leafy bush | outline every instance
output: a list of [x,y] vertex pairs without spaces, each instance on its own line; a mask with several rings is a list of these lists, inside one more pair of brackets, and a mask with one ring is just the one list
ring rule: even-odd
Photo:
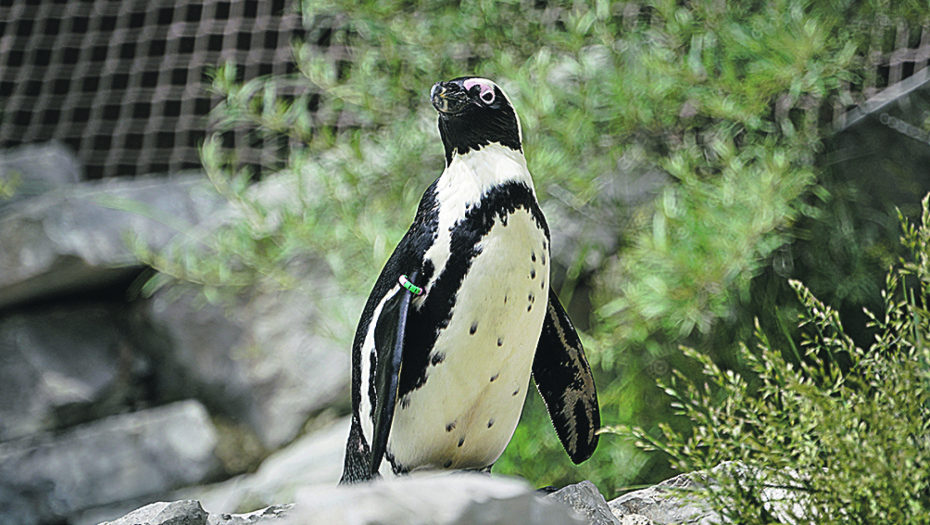
[[[708,470],[726,461],[741,461],[743,468],[718,477],[718,486],[704,493],[731,522],[747,524],[790,523],[885,523],[906,524],[927,523],[930,518],[930,345],[930,315],[926,302],[930,294],[930,196],[923,200],[922,225],[910,225],[901,215],[904,231],[902,242],[913,258],[887,274],[883,312],[867,313],[876,332],[874,343],[867,349],[856,346],[846,333],[836,311],[815,298],[799,281],[791,282],[804,308],[799,325],[806,336],[800,349],[774,348],[760,330],[755,350],[741,344],[740,354],[750,365],[750,374],[724,370],[703,354],[686,348],[685,353],[703,366],[703,378],[689,378],[679,372],[665,390],[675,400],[674,406],[694,424],[685,434],[664,425],[661,439],[640,428],[632,431],[643,446],[667,452],[681,471]],[[763,492],[774,487],[785,491],[789,504],[776,506]]]

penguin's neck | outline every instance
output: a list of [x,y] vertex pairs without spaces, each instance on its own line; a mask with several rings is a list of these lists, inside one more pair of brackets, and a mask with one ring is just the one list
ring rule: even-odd
[[454,155],[441,176],[437,185],[437,196],[440,209],[455,210],[457,217],[463,217],[470,207],[480,202],[481,198],[494,188],[512,182],[524,184],[533,190],[533,181],[527,169],[525,157],[522,152],[493,142],[476,151]]

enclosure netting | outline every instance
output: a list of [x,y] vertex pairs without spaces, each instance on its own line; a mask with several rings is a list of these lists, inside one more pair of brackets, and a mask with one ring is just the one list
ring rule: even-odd
[[[301,19],[289,0],[252,0],[179,2],[175,0],[0,0],[0,149],[22,144],[58,140],[74,150],[84,165],[87,178],[170,172],[200,167],[199,150],[206,133],[206,116],[220,99],[210,93],[208,71],[230,59],[239,65],[242,78],[294,72],[292,41],[300,36]],[[255,164],[275,152],[263,151],[263,144],[237,140],[239,159]]]
[[[0,0],[0,148],[58,139],[72,148],[84,165],[87,178],[169,172],[200,167],[199,149],[208,128],[206,115],[220,100],[209,93],[208,70],[230,60],[239,65],[240,80],[295,72],[292,42],[303,37],[301,18],[290,0],[245,0],[184,2],[167,0]],[[867,72],[862,82],[848,88],[850,96],[836,98],[831,104],[816,99],[802,104],[809,110],[820,110],[821,118],[842,126],[847,108],[925,67],[930,56],[930,30],[890,21],[877,21],[870,36],[874,46],[863,55]],[[246,130],[225,135],[228,143],[234,143],[239,161],[258,167],[280,157],[280,143],[245,140]],[[623,19],[641,20],[636,2],[628,2],[623,9]]]

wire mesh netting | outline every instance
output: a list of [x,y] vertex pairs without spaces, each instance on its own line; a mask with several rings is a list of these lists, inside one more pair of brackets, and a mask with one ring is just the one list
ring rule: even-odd
[[[57,140],[70,146],[82,161],[88,178],[169,172],[200,167],[199,149],[207,130],[206,116],[219,99],[209,93],[209,70],[229,60],[238,64],[243,78],[293,73],[292,41],[301,35],[300,17],[288,0],[254,0],[177,2],[172,0],[62,0],[56,1],[0,0],[0,149],[21,144]],[[270,154],[261,143],[238,142],[240,160],[257,163]]]
[[[206,116],[221,99],[209,92],[209,70],[229,60],[237,63],[241,80],[296,72],[291,43],[306,36],[293,0],[209,0],[186,2],[166,0],[0,0],[0,148],[53,140],[63,142],[77,153],[89,179],[173,171],[200,167],[199,148],[209,128]],[[930,58],[930,28],[909,26],[906,22],[876,20],[870,35],[871,46],[861,57],[865,72],[863,78],[830,101],[815,100],[801,101],[802,108],[820,115],[810,121],[841,128],[848,110],[881,90],[925,68]],[[225,134],[227,145],[235,145],[239,161],[260,169],[281,159],[281,141],[255,139],[242,129]],[[631,24],[650,22],[636,2],[627,2],[619,15]]]

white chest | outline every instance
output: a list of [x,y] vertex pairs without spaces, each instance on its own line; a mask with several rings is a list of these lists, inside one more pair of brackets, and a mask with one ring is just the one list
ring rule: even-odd
[[398,402],[388,444],[388,451],[398,463],[412,470],[420,468],[481,468],[495,462],[511,438],[522,411],[533,360],[547,305],[549,284],[548,243],[530,210],[519,208],[504,219],[496,221],[477,246],[480,252],[473,260],[457,295],[449,325],[440,332],[433,350],[425,384]]
[[[424,256],[438,269],[445,266],[451,254],[451,231],[458,221],[462,219],[470,208],[481,200],[491,188],[510,182],[522,183],[533,191],[533,182],[522,153],[496,144],[490,144],[480,151],[461,156],[456,156],[437,182],[438,220],[438,238]],[[431,286],[439,276],[438,272],[426,287]]]

